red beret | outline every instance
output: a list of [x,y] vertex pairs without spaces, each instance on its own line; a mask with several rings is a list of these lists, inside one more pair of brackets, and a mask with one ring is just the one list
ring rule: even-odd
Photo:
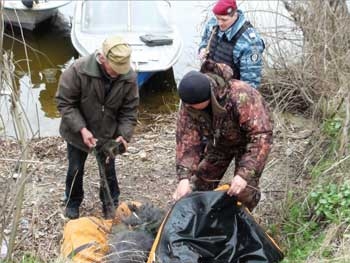
[[237,7],[236,0],[219,0],[215,5],[212,10],[215,15],[227,15],[231,13],[232,13],[232,11],[237,9]]

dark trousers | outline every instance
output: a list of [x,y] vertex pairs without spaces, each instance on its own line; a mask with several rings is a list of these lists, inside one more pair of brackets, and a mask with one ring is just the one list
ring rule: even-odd
[[[83,179],[85,162],[88,155],[89,154],[75,147],[68,143],[67,145],[68,159],[69,164],[66,179],[66,190],[65,188],[66,206],[69,207],[79,207],[82,201],[84,196],[83,183]],[[117,205],[120,193],[119,187],[116,175],[115,164],[115,160],[111,158],[107,160],[98,156],[97,161],[99,162],[104,159],[104,163],[102,164],[99,163],[100,178],[100,198],[103,204],[103,205],[107,206],[111,204]],[[104,169],[101,174],[101,165]]]
[[[228,150],[224,151],[220,148],[213,147],[213,145],[209,142],[204,150],[203,157],[198,166],[198,169],[195,176],[192,179],[193,185],[195,191],[207,191],[215,189],[219,184],[230,164],[233,159],[235,160],[235,174],[243,153],[244,153],[245,149]],[[245,190],[236,198],[241,202],[251,211],[256,207],[259,201],[261,196],[259,188],[259,182],[260,174],[259,174],[247,180],[248,186]]]

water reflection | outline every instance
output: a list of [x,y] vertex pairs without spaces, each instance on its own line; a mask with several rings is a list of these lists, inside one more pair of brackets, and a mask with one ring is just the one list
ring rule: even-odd
[[50,118],[58,118],[60,117],[59,113],[56,108],[55,99],[55,95],[57,87],[57,83],[56,82],[54,83],[46,83],[45,87],[44,88],[40,90],[39,96],[39,100],[41,105],[41,111],[43,111],[45,115],[43,116]]
[[[18,28],[7,25],[5,29],[3,48],[8,51],[12,51],[15,67],[14,73],[16,89],[20,91],[20,100],[27,118],[30,122],[32,133],[42,135],[50,135],[57,134],[59,113],[56,108],[54,97],[57,87],[57,83],[61,73],[78,55],[71,43],[70,36],[70,21],[61,15],[56,17],[54,21],[40,25],[35,31],[25,31],[21,32]],[[1,114],[5,121],[6,133],[13,136],[12,125],[12,121],[4,109],[8,106],[5,98],[1,98]]]

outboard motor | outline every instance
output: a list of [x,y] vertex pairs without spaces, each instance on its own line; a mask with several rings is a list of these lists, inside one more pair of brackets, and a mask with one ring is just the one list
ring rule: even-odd
[[22,0],[22,4],[28,8],[32,8],[33,6],[33,2],[35,1],[31,0]]
[[39,1],[40,0],[21,0],[22,4],[28,8],[32,8],[34,3],[34,1],[37,5]]

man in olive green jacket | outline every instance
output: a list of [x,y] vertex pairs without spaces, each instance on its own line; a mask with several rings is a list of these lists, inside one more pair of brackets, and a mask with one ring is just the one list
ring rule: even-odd
[[[62,117],[60,125],[60,134],[67,142],[68,159],[69,163],[66,181],[66,188],[65,192],[66,200],[66,216],[71,219],[79,217],[79,207],[84,197],[83,184],[84,165],[88,154],[94,149],[98,141],[115,140],[127,148],[127,143],[131,139],[137,120],[139,97],[135,73],[130,66],[131,47],[120,37],[115,36],[105,39],[102,46],[102,50],[77,60],[67,69],[61,75],[56,96],[57,104]],[[102,202],[102,209],[106,219],[114,216],[114,208],[117,204],[120,192],[116,175],[114,158],[107,158],[105,165],[105,175],[101,177],[101,183],[106,179],[108,188],[100,186],[100,198]]]

